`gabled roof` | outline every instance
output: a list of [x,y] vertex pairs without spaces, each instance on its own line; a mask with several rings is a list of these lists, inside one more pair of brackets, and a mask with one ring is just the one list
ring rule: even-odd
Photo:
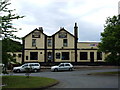
[[75,37],[75,36],[63,28],[62,28],[54,34],[51,36],[53,36],[59,33],[59,32],[64,31],[71,35],[71,36]]
[[35,31],[40,31],[42,34],[47,35],[43,33],[43,31],[36,28],[37,29],[35,29],[28,34],[21,39],[23,39],[27,37],[29,35]]
[[[71,35],[71,36],[75,37],[75,36],[63,28],[61,28],[61,29],[51,36],[49,36],[47,37],[51,37],[57,34],[62,31],[64,31]],[[39,29],[35,28],[37,29],[35,29],[28,34],[21,39],[23,39],[27,37],[29,35],[35,31],[39,31],[43,34],[46,36],[47,36],[45,33],[43,33],[43,31]]]

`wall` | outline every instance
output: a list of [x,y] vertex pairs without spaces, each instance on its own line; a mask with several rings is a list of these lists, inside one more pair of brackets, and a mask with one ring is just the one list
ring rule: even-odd
[[[44,48],[45,40],[45,35],[42,33],[40,33],[40,38],[32,38],[32,34],[28,35],[25,39],[25,48],[35,49],[37,47],[38,48]],[[33,47],[32,46],[32,39],[36,39],[36,47]]]
[[[61,49],[63,46],[63,39],[68,39],[68,46],[67,47],[63,47],[65,48],[63,49],[74,48],[74,37],[68,33],[67,34],[67,38],[59,38],[58,34],[59,36],[59,34],[58,32],[55,36],[55,48],[57,49]],[[62,33],[64,31],[63,29]]]
[[[6,52],[9,54],[13,56],[13,54],[17,55],[13,58],[16,59],[16,62],[21,63],[22,63],[22,52],[12,52],[14,53],[10,52]],[[17,56],[20,54],[21,54],[21,57]]]
[[[44,50],[25,50],[25,54],[24,58],[25,62],[44,62]],[[38,52],[38,60],[30,60],[30,52]],[[26,60],[26,56],[28,56],[28,60]]]

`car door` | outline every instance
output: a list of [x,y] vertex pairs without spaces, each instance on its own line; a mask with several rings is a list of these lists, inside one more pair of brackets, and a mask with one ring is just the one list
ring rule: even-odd
[[26,69],[28,66],[28,64],[23,64],[25,65],[22,65],[21,71],[26,71]]
[[70,66],[70,64],[65,64],[64,68],[65,70],[69,70]]
[[64,64],[60,64],[58,70],[64,70],[65,68],[64,69]]

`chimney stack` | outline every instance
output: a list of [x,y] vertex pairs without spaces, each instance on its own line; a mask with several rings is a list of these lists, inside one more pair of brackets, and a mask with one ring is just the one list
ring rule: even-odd
[[42,33],[43,32],[43,28],[41,27],[39,27],[39,31],[40,29]]
[[78,41],[78,30],[77,23],[75,23],[74,30],[74,35],[77,41]]
[[75,23],[74,30],[75,42],[75,63],[77,63],[77,56],[78,58],[77,53],[77,49],[78,37],[78,30],[77,23]]

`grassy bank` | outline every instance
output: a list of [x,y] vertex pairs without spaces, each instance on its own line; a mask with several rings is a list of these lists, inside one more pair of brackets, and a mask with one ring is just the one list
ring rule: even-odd
[[27,78],[24,76],[3,76],[2,79],[2,81],[5,86],[3,86],[3,90],[5,88],[41,88],[45,87],[50,86],[58,82],[57,80],[49,78],[41,77],[35,77],[29,76],[31,77]]

